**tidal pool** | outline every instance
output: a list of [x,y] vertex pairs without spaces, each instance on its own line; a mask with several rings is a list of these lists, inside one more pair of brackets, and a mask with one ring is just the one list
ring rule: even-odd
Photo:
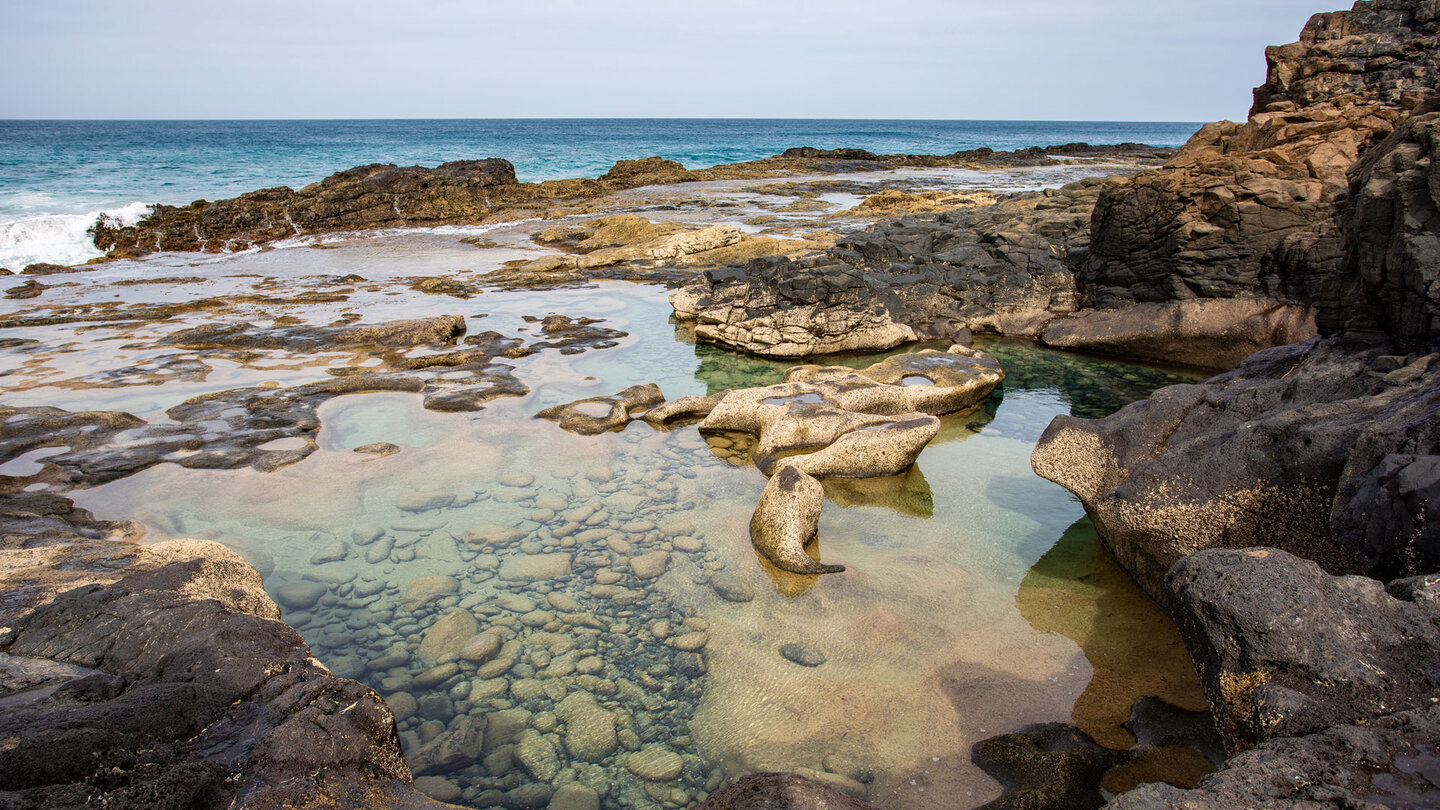
[[[545,407],[655,381],[669,397],[778,382],[789,363],[759,360],[692,343],[656,287],[609,282],[582,290],[487,294],[462,308],[488,317],[479,326],[513,335],[530,313],[598,317],[630,334],[615,348],[568,356],[550,350],[511,362],[532,392],[459,415],[425,411],[418,396],[395,393],[344,395],[321,406],[317,452],[277,472],[189,470],[168,463],[73,496],[100,518],[141,520],[150,540],[201,536],[232,546],[262,571],[267,588],[327,667],[376,687],[395,710],[403,745],[422,788],[470,806],[542,806],[552,788],[575,781],[597,792],[604,807],[686,807],[731,778],[751,771],[804,769],[846,779],[882,808],[955,808],[998,797],[1001,787],[969,760],[975,742],[1040,721],[1073,722],[1104,744],[1125,748],[1135,740],[1123,726],[1136,699],[1153,695],[1190,710],[1205,706],[1176,630],[1108,558],[1071,495],[1031,473],[1028,456],[1038,435],[1056,414],[1102,415],[1190,374],[1050,351],[1020,341],[984,340],[1010,377],[984,406],[949,417],[909,474],[885,479],[825,482],[828,501],[820,526],[822,557],[848,566],[844,573],[807,578],[772,569],[751,550],[747,523],[766,480],[746,459],[744,437],[702,437],[693,425],[662,432],[642,423],[601,436],[575,436],[532,416]],[[859,368],[885,355],[851,355],[827,360]],[[352,451],[377,442],[400,448],[387,456]]]

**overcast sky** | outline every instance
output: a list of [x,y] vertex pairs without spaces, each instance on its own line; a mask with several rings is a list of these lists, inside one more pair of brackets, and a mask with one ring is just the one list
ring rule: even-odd
[[1207,121],[1244,118],[1252,87],[1264,81],[1263,46],[1294,41],[1310,13],[1348,6],[1343,0],[929,0],[478,0],[228,0],[0,0],[0,118],[780,117]]

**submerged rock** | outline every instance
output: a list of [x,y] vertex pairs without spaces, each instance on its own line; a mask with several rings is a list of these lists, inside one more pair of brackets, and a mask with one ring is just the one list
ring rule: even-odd
[[651,782],[669,782],[679,776],[683,768],[684,763],[681,757],[663,745],[654,744],[626,757],[625,764],[626,769],[639,778]]
[[[658,386],[651,383],[629,387],[614,395],[588,398],[543,410],[536,414],[536,418],[557,421],[562,429],[583,435],[594,435],[623,427],[645,411],[664,402],[664,396]],[[607,411],[602,416],[586,412],[587,405],[594,409]]]
[[530,581],[545,580],[565,577],[570,574],[573,560],[572,555],[567,553],[548,553],[531,555],[521,554],[506,557],[501,564],[498,574],[501,580],[516,581]]
[[805,667],[818,667],[826,662],[826,656],[819,650],[812,646],[798,642],[790,642],[782,645],[779,650],[781,656],[787,660]]
[[1100,791],[1100,783],[1106,772],[1127,758],[1126,754],[1100,746],[1078,729],[1061,723],[1050,723],[1026,728],[1014,733],[986,739],[975,746],[972,757],[979,766],[1005,786],[1006,792],[999,799],[981,806],[987,810],[1026,810],[1030,808],[1055,808],[1059,810],[1086,810],[1099,807],[1106,802]]
[[714,792],[704,801],[695,806],[694,810],[750,810],[754,808],[773,808],[777,810],[873,810],[874,806],[831,787],[814,782],[796,774],[784,773],[758,773],[744,776],[727,786]]

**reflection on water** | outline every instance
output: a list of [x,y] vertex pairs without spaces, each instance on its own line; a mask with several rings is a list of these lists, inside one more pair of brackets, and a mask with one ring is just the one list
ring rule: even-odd
[[1130,718],[1132,705],[1142,697],[1153,696],[1190,711],[1203,711],[1209,708],[1193,674],[1173,665],[1186,654],[1177,628],[1152,601],[1143,595],[1105,549],[1089,519],[1084,517],[1066,530],[1057,543],[1028,570],[1015,597],[1016,605],[1029,623],[1038,631],[1061,634],[1075,641],[1095,671],[1089,684],[1076,701],[1071,720],[1102,745],[1124,749],[1136,744],[1134,735],[1122,726]]
[[[826,559],[847,564],[847,571],[817,579],[769,570],[750,547],[747,522],[765,481],[747,462],[741,437],[700,437],[694,426],[659,432],[641,423],[598,437],[577,437],[531,416],[545,406],[656,381],[669,397],[778,382],[789,363],[756,360],[676,339],[662,290],[609,283],[585,291],[495,295],[503,311],[597,316],[630,334],[617,348],[568,357],[546,351],[514,363],[532,393],[470,414],[428,413],[408,394],[368,394],[337,398],[320,408],[319,450],[301,463],[269,474],[156,468],[77,496],[98,517],[143,519],[154,537],[209,536],[233,547],[263,571],[267,587],[328,667],[378,688],[395,710],[406,754],[426,791],[472,806],[543,806],[558,786],[597,797],[603,807],[684,807],[731,777],[761,769],[824,771],[883,807],[947,808],[997,797],[1000,787],[968,762],[977,741],[1036,721],[1072,720],[1104,743],[1129,745],[1122,723],[1135,697],[1154,694],[1185,707],[1198,705],[1194,676],[1171,628],[1076,523],[1082,509],[1068,494],[1029,471],[1032,443],[1056,413],[1106,413],[1178,377],[1171,372],[1060,354],[1013,342],[990,342],[1009,374],[1002,393],[981,408],[944,418],[941,433],[906,475],[863,481],[828,480],[820,533]],[[861,368],[885,355],[852,355],[827,360]],[[379,457],[350,451],[379,442],[400,450]]]

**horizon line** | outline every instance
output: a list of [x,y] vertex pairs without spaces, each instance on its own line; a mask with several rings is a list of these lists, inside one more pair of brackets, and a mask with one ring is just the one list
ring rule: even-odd
[[573,116],[421,117],[415,116],[368,118],[339,117],[295,118],[244,117],[238,118],[202,117],[198,118],[176,117],[136,117],[106,118],[62,117],[22,117],[0,116],[0,122],[126,122],[149,123],[174,122],[305,122],[324,121],[347,122],[412,121],[864,121],[887,122],[1024,123],[1119,124],[1202,124],[1208,122],[1197,120],[1162,119],[1054,119],[1032,118],[948,118],[932,117],[910,118],[853,117],[693,116],[665,117],[643,116]]

